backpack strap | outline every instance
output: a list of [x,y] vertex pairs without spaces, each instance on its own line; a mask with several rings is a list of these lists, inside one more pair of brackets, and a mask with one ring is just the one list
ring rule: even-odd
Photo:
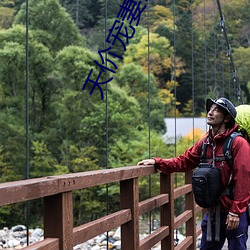
[[[231,171],[233,170],[233,163],[232,148],[232,144],[234,139],[238,136],[242,136],[242,134],[238,132],[233,132],[227,137],[225,142],[223,146],[223,152],[225,159],[227,162],[229,166]],[[225,188],[224,194],[226,194],[232,201],[234,198],[234,185],[232,179],[232,174],[231,174],[229,182],[227,185],[226,190]]]
[[242,136],[242,134],[238,132],[234,132],[232,133],[227,137],[225,142],[223,146],[223,152],[225,159],[227,162],[231,170],[232,170],[233,166],[233,162],[232,149],[232,144],[234,139],[238,136]]
[[206,158],[207,144],[203,142],[202,143],[202,151],[200,157],[200,162],[205,162]]

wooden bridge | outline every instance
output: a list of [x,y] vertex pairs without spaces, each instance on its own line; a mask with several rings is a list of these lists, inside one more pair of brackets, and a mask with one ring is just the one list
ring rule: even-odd
[[[11,204],[42,198],[44,206],[44,240],[26,247],[22,249],[29,250],[72,250],[75,245],[82,243],[96,236],[111,230],[117,227],[121,226],[121,249],[126,250],[147,250],[151,248],[156,244],[161,242],[161,250],[174,249],[178,250],[185,249],[196,249],[196,239],[201,234],[201,230],[200,226],[196,226],[196,214],[202,210],[196,205],[193,198],[191,183],[191,173],[186,173],[185,180],[186,184],[178,188],[174,188],[174,183],[173,174],[168,175],[160,174],[160,191],[158,195],[143,201],[139,202],[139,190],[138,177],[153,175],[157,173],[154,166],[131,166],[126,167],[77,173],[24,180],[0,184],[0,206]],[[84,224],[77,227],[73,227],[73,212],[72,191],[111,183],[113,182],[119,182],[120,186],[120,210],[93,221]],[[160,227],[150,235],[140,241],[139,237],[139,216],[160,207]],[[185,196],[185,211],[175,218],[174,213],[174,200],[181,196]],[[186,231],[185,239],[175,247],[174,245],[174,231],[182,225],[185,225]]]

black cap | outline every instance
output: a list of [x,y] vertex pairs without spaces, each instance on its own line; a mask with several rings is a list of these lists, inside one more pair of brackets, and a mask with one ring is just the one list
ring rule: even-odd
[[234,105],[227,99],[223,97],[221,97],[221,98],[213,100],[214,99],[208,98],[206,101],[206,105],[207,113],[208,113],[212,105],[215,104],[219,106],[225,110],[231,115],[234,120],[235,120],[237,113],[237,112]]

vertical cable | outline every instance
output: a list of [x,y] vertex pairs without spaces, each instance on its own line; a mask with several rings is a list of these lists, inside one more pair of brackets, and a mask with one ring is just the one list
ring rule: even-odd
[[[232,99],[231,92],[231,78],[230,74],[229,74],[228,85],[229,97],[230,101]],[[229,64],[229,72],[231,71],[231,67]]]
[[204,0],[204,92],[206,98],[207,96],[207,52],[206,35],[206,0]]
[[[26,174],[25,178],[28,179],[29,179],[29,2],[30,1],[26,0],[26,46],[25,50],[26,56]],[[26,202],[26,208],[25,206],[26,213],[26,217],[27,241],[27,245],[29,245],[29,211],[30,205],[29,207],[29,202]]]
[[[148,158],[152,157],[151,156],[151,132],[150,134],[151,128],[150,109],[150,100],[151,96],[150,85],[150,1],[148,1],[147,9],[148,11],[147,25],[148,33]],[[149,215],[149,233],[151,233],[152,223],[152,213],[150,210]],[[149,197],[151,197],[151,175],[148,176],[149,186]]]
[[[222,85],[222,96],[225,96],[225,75],[223,74],[225,74],[224,70],[225,72],[224,62],[224,58],[221,57],[221,69]],[[222,54],[224,48],[224,44],[223,41],[221,41],[220,52],[219,54],[221,55],[221,52]]]
[[177,110],[176,103],[177,94],[176,77],[176,26],[175,28],[176,22],[175,16],[176,14],[176,4],[175,0],[173,0],[173,9],[174,15],[173,13],[174,30],[173,34],[174,38],[173,37],[174,50],[173,61],[174,67],[173,72],[174,90],[174,95],[175,99],[174,104],[175,122],[175,157],[177,152],[176,145],[177,130],[176,123]]
[[217,57],[217,39],[216,24],[216,20],[215,7],[216,3],[215,5],[215,0],[213,1],[214,13],[214,89],[217,96],[217,61],[216,63]]
[[195,114],[195,107],[194,105],[195,101],[194,78],[194,31],[193,22],[194,18],[193,13],[193,0],[191,0],[191,31],[192,47],[192,71],[191,75],[192,83],[192,107],[193,123],[193,143],[194,145],[195,137],[194,139],[195,135],[194,126],[195,126],[194,122]]
[[[106,84],[106,168],[107,170],[109,165],[108,158],[108,145],[109,147],[108,140],[109,136],[108,131],[108,110],[108,84]],[[106,50],[107,48],[106,38],[107,36],[107,28],[108,12],[107,1],[109,0],[105,0],[105,36],[104,40],[105,54],[105,59],[106,57],[105,64],[105,65],[107,69],[107,61],[108,55]],[[109,209],[109,187],[107,183],[106,185],[106,215],[108,215]],[[105,72],[106,82],[108,79],[108,71],[106,70]],[[107,233],[107,250],[108,248],[108,231]]]
[[[173,20],[174,28],[173,37],[174,35],[173,42],[174,51],[173,60],[174,67],[173,72],[174,90],[174,98],[175,96],[174,106],[175,120],[174,118],[175,130],[175,144],[174,153],[176,157],[177,151],[177,114],[177,108],[176,104],[177,94],[176,77],[176,4],[175,0],[173,0]],[[175,173],[175,187],[177,187],[177,173]],[[176,244],[178,244],[179,239],[178,241],[177,228],[176,231],[176,240],[175,238]]]

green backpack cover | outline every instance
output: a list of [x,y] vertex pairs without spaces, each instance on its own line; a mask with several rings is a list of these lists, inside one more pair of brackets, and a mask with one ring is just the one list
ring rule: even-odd
[[241,131],[244,136],[244,131],[245,131],[248,137],[248,141],[249,141],[250,135],[250,105],[240,105],[236,107],[237,114],[235,120],[239,127],[240,133]]

